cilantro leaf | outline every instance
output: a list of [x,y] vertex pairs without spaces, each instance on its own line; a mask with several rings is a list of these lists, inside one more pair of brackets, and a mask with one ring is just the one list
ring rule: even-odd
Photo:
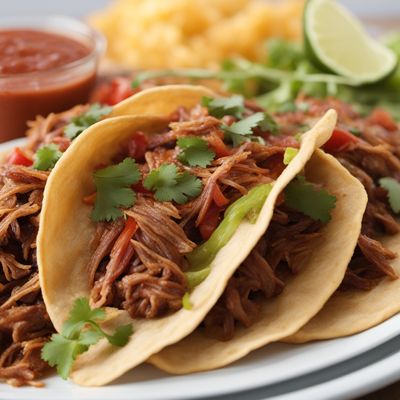
[[180,173],[174,164],[163,164],[158,168],[151,171],[144,181],[144,187],[155,192],[155,198],[159,201],[165,202],[166,201],[174,201],[179,204],[183,204],[187,202],[189,197],[196,197],[201,192],[202,184],[198,178],[185,171]]
[[190,300],[190,295],[187,291],[182,298],[182,307],[187,310],[191,310],[193,306]]
[[42,350],[41,356],[43,360],[48,362],[51,367],[57,366],[57,372],[63,379],[67,379],[73,364],[78,355],[88,350],[88,346],[80,343],[79,341],[69,339],[59,334],[53,334],[50,341],[46,343]]
[[93,173],[93,178],[97,191],[95,205],[91,216],[92,220],[97,221],[105,220],[107,221],[114,220],[123,215],[119,207],[130,207],[135,203],[136,195],[130,186],[138,182],[140,178],[140,172],[134,159],[127,157],[121,163],[101,169]]
[[115,331],[113,335],[108,335],[106,336],[110,344],[111,344],[118,347],[122,347],[127,344],[128,341],[133,332],[133,328],[131,324],[126,324],[128,325],[119,326]]
[[56,144],[49,144],[38,149],[35,155],[35,161],[33,165],[33,169],[42,170],[44,171],[53,168],[62,155],[62,153],[59,148]]
[[88,300],[85,298],[78,298],[75,302],[69,316],[68,320],[64,323],[63,328],[63,333],[68,337],[73,336],[74,332],[81,330],[86,321],[91,320],[101,320],[105,318],[105,314],[104,310],[99,308],[91,309]]
[[303,176],[298,176],[296,179],[289,183],[285,190],[285,201],[286,205],[316,220],[326,223],[331,219],[331,210],[335,207],[336,197],[329,194],[326,190],[317,188],[312,184],[306,181]]
[[209,114],[217,118],[221,118],[226,115],[231,115],[241,119],[243,113],[245,109],[244,104],[244,97],[237,95],[233,96],[228,98],[217,98],[203,97],[201,101],[201,105],[208,108]]
[[381,187],[387,190],[388,194],[388,198],[390,206],[394,213],[396,213],[396,214],[400,212],[400,183],[396,180],[392,178],[388,177],[384,177],[379,180],[379,183]]
[[264,119],[260,122],[259,127],[260,127],[262,131],[267,131],[276,136],[279,132],[279,127],[277,123],[273,117],[269,114],[265,112],[264,113]]
[[296,148],[291,147],[287,147],[284,154],[283,163],[286,165],[288,165],[293,159],[297,154],[299,150]]
[[97,122],[104,116],[108,114],[112,111],[112,107],[106,106],[102,106],[98,103],[94,103],[96,104],[91,105],[89,109],[84,113],[80,115],[73,118],[69,124],[65,127],[64,132],[67,137],[72,140],[78,136],[86,129],[92,125]]
[[177,140],[177,144],[181,150],[177,158],[183,163],[187,165],[194,166],[199,166],[204,168],[215,158],[215,153],[209,149],[206,141],[200,138],[193,136],[185,136],[187,137],[182,137]]
[[58,374],[64,379],[68,378],[74,362],[79,355],[87,351],[91,345],[96,344],[100,339],[105,338],[114,346],[122,346],[126,344],[133,331],[132,325],[126,325],[118,327],[113,334],[110,335],[103,331],[96,321],[104,320],[106,315],[104,309],[91,309],[87,298],[78,298],[75,301],[70,313],[69,317],[63,326],[61,334],[53,334],[50,340],[43,348],[41,354],[42,359],[48,362],[51,367],[56,366]]
[[266,113],[262,112],[258,112],[251,115],[229,126],[225,125],[221,127],[225,134],[233,143],[235,147],[244,142],[249,140],[253,140],[255,137],[253,134],[253,129],[258,127],[265,131],[269,131],[272,133],[277,132],[278,127],[276,123],[270,115]]

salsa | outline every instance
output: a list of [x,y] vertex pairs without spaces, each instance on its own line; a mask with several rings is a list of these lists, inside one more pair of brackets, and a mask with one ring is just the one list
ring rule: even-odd
[[38,115],[46,115],[52,112],[61,112],[77,104],[87,102],[91,91],[95,83],[97,62],[93,56],[95,46],[77,39],[49,31],[26,29],[9,29],[0,31],[0,142],[24,135],[27,128],[27,121],[32,120]]
[[48,70],[68,64],[89,55],[90,49],[83,44],[71,38],[57,34],[43,31],[29,30],[0,30],[0,74],[16,74]]

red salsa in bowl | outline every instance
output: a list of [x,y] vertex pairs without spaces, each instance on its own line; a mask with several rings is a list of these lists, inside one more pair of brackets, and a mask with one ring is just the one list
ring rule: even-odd
[[99,56],[104,50],[104,41],[100,35],[83,23],[69,18],[58,17],[35,18],[31,17],[24,19],[0,19],[0,142],[8,140],[23,135],[27,127],[27,121],[34,119],[38,115],[46,115],[52,112],[61,112],[77,104],[87,102],[96,80],[97,67]]

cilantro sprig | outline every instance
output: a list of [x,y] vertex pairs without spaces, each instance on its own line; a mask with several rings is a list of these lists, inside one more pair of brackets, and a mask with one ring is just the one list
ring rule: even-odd
[[64,132],[67,137],[72,140],[78,136],[86,129],[92,125],[97,122],[104,116],[108,114],[112,111],[112,107],[107,106],[103,106],[98,103],[94,103],[96,104],[91,105],[89,109],[84,113],[78,116],[73,118],[69,124],[65,126]]
[[388,177],[384,177],[379,180],[379,183],[381,187],[387,190],[388,194],[388,199],[390,206],[394,213],[398,214],[400,211],[400,183],[396,180],[392,178]]
[[155,192],[155,198],[159,201],[174,201],[179,204],[183,204],[187,202],[189,197],[195,197],[199,195],[201,191],[202,185],[201,181],[196,177],[185,171],[183,172],[179,172],[177,167],[173,164],[163,164],[158,168],[151,171],[144,181],[144,187]]
[[206,141],[198,137],[192,136],[185,136],[187,137],[182,137],[177,140],[177,144],[180,149],[180,152],[178,156],[179,161],[180,161],[184,164],[192,166],[199,166],[204,168],[211,163],[215,156],[214,152],[208,148],[208,145]]
[[274,120],[268,113],[262,112],[257,112],[236,122],[229,126],[227,125],[222,125],[222,129],[224,132],[226,137],[231,140],[234,146],[237,146],[246,141],[259,139],[253,135],[253,129],[258,128],[264,131],[269,131],[274,134],[278,131],[278,126]]
[[134,159],[127,157],[121,163],[98,170],[93,173],[93,177],[96,188],[96,199],[94,208],[91,216],[92,220],[97,221],[105,220],[107,221],[114,220],[123,215],[119,207],[130,207],[134,205],[136,198],[136,194],[129,186],[138,182],[141,175],[138,167]]
[[62,155],[62,153],[59,148],[56,144],[49,144],[38,149],[34,157],[35,159],[33,166],[34,169],[41,170],[45,171],[53,168]]
[[41,355],[42,359],[48,362],[50,366],[56,367],[58,373],[63,379],[67,379],[71,371],[74,362],[79,355],[87,351],[91,345],[96,344],[99,340],[103,338],[107,339],[110,344],[120,347],[124,346],[133,332],[132,324],[119,326],[112,335],[108,334],[99,326],[98,322],[104,320],[106,315],[104,310],[100,308],[91,309],[87,298],[76,298],[68,319],[64,324],[61,333],[53,334],[50,341],[43,347]]
[[207,107],[209,114],[217,118],[221,118],[226,115],[231,115],[236,117],[241,118],[245,109],[244,102],[244,98],[239,95],[235,95],[227,98],[221,97],[222,98],[217,98],[203,97],[201,101],[202,106]]
[[331,212],[335,206],[336,201],[336,197],[330,194],[324,189],[317,188],[309,182],[307,182],[304,176],[298,176],[296,179],[289,183],[285,190],[285,204],[291,208],[301,212],[315,220],[325,223],[329,222],[331,218]]

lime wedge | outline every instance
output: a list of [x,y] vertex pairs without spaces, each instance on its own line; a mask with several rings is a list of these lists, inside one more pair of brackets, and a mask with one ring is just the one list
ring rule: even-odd
[[342,6],[333,0],[309,0],[305,6],[304,15],[304,42],[307,55],[320,67],[334,73],[351,79],[360,84],[377,82],[391,74],[397,65],[397,57],[394,52],[370,37],[356,18]]

